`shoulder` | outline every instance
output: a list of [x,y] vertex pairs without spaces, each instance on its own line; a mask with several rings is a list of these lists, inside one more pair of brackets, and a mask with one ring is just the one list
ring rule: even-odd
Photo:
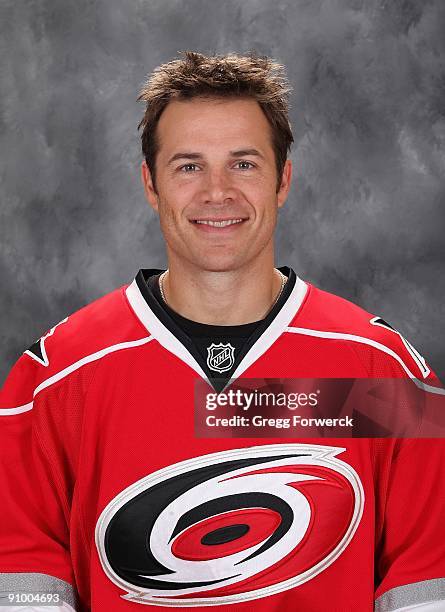
[[320,289],[308,283],[307,297],[300,311],[290,325],[301,333],[311,335],[326,341],[336,341],[350,345],[373,376],[407,376],[424,379],[430,376],[431,370],[423,357],[401,333],[390,323],[377,314],[368,311],[354,303],[337,295]]
[[108,354],[122,348],[140,345],[148,340],[146,331],[135,316],[127,301],[126,290],[127,286],[122,286],[85,306],[61,320],[48,330],[22,354],[9,374],[1,393],[1,405],[28,405],[36,393],[90,363],[96,362]]
[[138,331],[144,331],[137,323],[128,306],[124,286],[107,294],[66,317],[44,333],[24,354],[46,369],[51,373],[74,362],[137,336]]

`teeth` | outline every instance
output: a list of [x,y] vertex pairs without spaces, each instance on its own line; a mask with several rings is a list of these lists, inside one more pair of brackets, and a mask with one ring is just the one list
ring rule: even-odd
[[239,223],[243,221],[243,219],[233,219],[229,220],[220,221],[202,220],[196,220],[195,222],[199,224],[204,224],[213,226],[218,227],[224,227],[232,224]]

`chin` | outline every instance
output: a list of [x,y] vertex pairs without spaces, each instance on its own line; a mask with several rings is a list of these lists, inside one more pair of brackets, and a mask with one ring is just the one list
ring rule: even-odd
[[196,263],[196,266],[201,269],[206,271],[219,272],[225,272],[232,271],[236,270],[242,266],[242,262],[241,262],[236,258],[230,257],[232,258],[208,258],[201,260]]

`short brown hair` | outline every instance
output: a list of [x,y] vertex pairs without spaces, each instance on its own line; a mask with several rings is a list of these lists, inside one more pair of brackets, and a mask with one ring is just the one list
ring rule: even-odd
[[157,67],[144,84],[137,100],[146,102],[146,111],[137,129],[141,129],[142,152],[151,174],[155,191],[155,165],[159,144],[156,133],[156,128],[161,115],[169,102],[175,99],[241,97],[249,97],[257,101],[269,122],[272,132],[272,142],[275,153],[277,176],[277,192],[280,186],[284,165],[293,141],[293,137],[288,115],[288,95],[292,89],[288,82],[282,65],[265,56],[258,56],[254,50],[245,56],[234,54],[207,56],[196,52],[184,51],[184,58],[174,60]]

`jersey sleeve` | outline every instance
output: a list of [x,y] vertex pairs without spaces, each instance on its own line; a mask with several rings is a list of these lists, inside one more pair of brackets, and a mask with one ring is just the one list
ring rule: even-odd
[[407,439],[400,442],[400,451],[393,463],[387,490],[383,533],[377,545],[376,566],[376,591],[375,612],[419,611],[445,610],[445,439]]
[[55,456],[43,441],[44,414],[49,410],[55,410],[59,407],[51,404],[51,399],[43,392],[34,397],[40,364],[24,353],[13,368],[0,393],[0,480],[1,492],[0,519],[0,576],[1,610],[8,612],[23,611],[42,612],[72,612],[79,610],[70,553],[70,541],[69,524],[70,516],[69,487],[63,469],[57,463]]

